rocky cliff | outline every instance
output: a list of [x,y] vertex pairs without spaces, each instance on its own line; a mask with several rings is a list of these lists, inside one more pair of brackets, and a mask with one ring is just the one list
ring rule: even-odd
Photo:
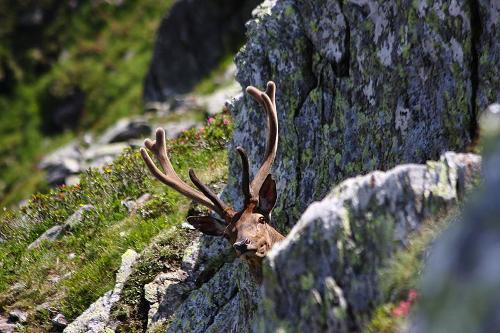
[[[436,159],[446,150],[463,151],[476,136],[476,113],[498,98],[499,79],[495,67],[499,62],[499,46],[496,35],[499,8],[494,1],[381,1],[371,0],[335,1],[284,0],[263,2],[247,26],[248,42],[235,59],[238,69],[237,78],[243,87],[251,84],[263,87],[270,78],[276,82],[280,140],[275,172],[277,176],[279,197],[275,217],[284,230],[294,225],[300,215],[311,202],[323,198],[332,186],[345,178],[376,169],[386,170],[398,164],[411,162],[422,163],[430,159]],[[232,102],[232,109],[236,125],[232,146],[242,145],[249,152],[254,172],[264,152],[263,114],[249,97],[243,96]],[[235,153],[230,160],[230,195],[235,198],[239,167]]]

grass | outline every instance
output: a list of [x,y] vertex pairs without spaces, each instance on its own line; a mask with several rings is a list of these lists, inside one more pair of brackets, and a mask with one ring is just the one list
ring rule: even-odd
[[[190,201],[172,190],[167,190],[151,177],[137,151],[128,150],[113,163],[102,170],[89,169],[82,175],[80,185],[60,187],[45,194],[35,194],[21,210],[6,210],[0,222],[0,235],[5,241],[0,244],[0,313],[12,308],[27,310],[29,314],[26,329],[31,332],[44,332],[50,330],[51,326],[49,318],[57,312],[62,312],[70,322],[99,297],[113,287],[116,272],[120,264],[121,256],[129,247],[140,253],[154,239],[154,244],[163,244],[162,250],[154,253],[156,259],[177,261],[188,240],[177,227],[185,218]],[[173,166],[185,180],[188,168],[193,167],[205,182],[218,181],[226,177],[227,154],[225,148],[232,129],[232,125],[224,125],[225,114],[201,130],[192,129],[169,143]],[[96,209],[86,212],[84,220],[67,234],[52,243],[44,242],[39,248],[29,251],[27,246],[53,225],[62,224],[76,210],[84,204],[92,204]],[[144,193],[152,193],[153,197],[142,208],[131,214],[122,204],[123,199],[137,198]],[[146,252],[144,266],[154,265],[147,279],[160,269]]]

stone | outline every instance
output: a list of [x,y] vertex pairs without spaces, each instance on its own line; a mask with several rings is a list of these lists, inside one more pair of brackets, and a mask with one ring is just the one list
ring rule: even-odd
[[122,262],[116,277],[116,283],[114,288],[106,293],[95,302],[77,318],[65,328],[63,332],[68,333],[100,333],[108,329],[111,307],[119,300],[123,286],[132,271],[132,267],[139,255],[134,251],[129,248],[122,256]]
[[27,322],[28,317],[28,313],[25,311],[18,309],[12,309],[14,310],[10,310],[8,314],[8,321],[11,323],[22,323],[20,324]]
[[3,333],[15,333],[16,331],[16,324],[9,323],[7,319],[7,318],[4,317],[0,315],[0,332]]
[[69,217],[68,217],[63,226],[64,230],[69,230],[73,229],[83,222],[86,213],[90,212],[91,211],[95,211],[96,208],[92,205],[91,204],[87,204],[80,207]]
[[99,144],[94,144],[89,147],[83,152],[82,156],[85,162],[86,162],[85,167],[101,167],[105,165],[110,163],[127,148],[130,146],[125,143],[112,143],[103,145]]
[[143,119],[137,118],[139,119],[121,119],[114,124],[114,125],[110,127],[97,139],[97,143],[100,145],[112,143],[128,141],[128,140],[133,139],[148,137],[151,135],[152,131],[151,125],[147,121]]
[[75,140],[44,157],[38,165],[39,169],[45,170],[47,174],[46,178],[48,183],[54,185],[58,185],[63,184],[66,177],[82,171],[81,161],[81,152]]
[[473,185],[479,183],[481,158],[473,154],[459,154],[447,152],[436,162],[430,161],[424,165],[410,164],[398,166],[386,172],[377,171],[346,180],[334,188],[323,200],[311,204],[284,240],[270,251],[264,269],[263,297],[254,328],[258,332],[274,332],[282,330],[289,332],[348,332],[361,330],[364,316],[376,307],[380,295],[378,273],[384,262],[398,249],[407,245],[409,233],[419,229],[425,219],[438,217],[455,207]]
[[138,198],[139,199],[133,200],[127,199],[122,201],[121,204],[126,207],[129,213],[135,212],[136,211],[142,207],[143,207],[145,203],[151,199],[152,197],[150,193],[146,193],[142,195]]
[[145,102],[151,107],[152,103],[164,102],[176,95],[190,92],[197,82],[209,74],[231,50],[236,51],[244,40],[245,23],[250,17],[252,9],[259,4],[260,0],[245,0],[241,1],[223,0],[191,0],[175,2],[162,22],[158,31],[152,61],[146,79],[143,93]]
[[50,242],[54,241],[59,238],[59,237],[64,230],[64,226],[60,225],[55,225],[46,231],[28,246],[28,250],[32,250],[39,247],[43,241],[47,241]]
[[68,322],[64,315],[60,313],[57,313],[51,320],[51,321],[55,327],[59,328],[63,328],[67,326],[68,324]]

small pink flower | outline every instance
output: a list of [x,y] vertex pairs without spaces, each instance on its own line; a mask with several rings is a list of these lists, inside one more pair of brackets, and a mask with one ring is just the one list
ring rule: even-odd
[[226,126],[230,124],[230,120],[226,118],[223,119],[223,124],[226,125]]
[[208,118],[208,123],[211,124],[215,122],[215,119],[213,117],[209,117],[211,118]]
[[204,126],[203,128],[202,126],[199,130],[199,132],[203,133],[205,130]]
[[392,309],[392,314],[397,317],[406,316],[407,316],[410,310],[411,303],[408,301],[401,301],[396,307]]
[[416,290],[412,289],[410,289],[408,293],[408,298],[407,298],[409,302],[412,302],[416,300],[418,296],[418,294]]

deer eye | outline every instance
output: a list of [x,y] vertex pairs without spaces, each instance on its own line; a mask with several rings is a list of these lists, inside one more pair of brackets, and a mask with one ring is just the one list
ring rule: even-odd
[[266,219],[263,217],[259,217],[258,222],[262,224],[265,224],[266,223]]

